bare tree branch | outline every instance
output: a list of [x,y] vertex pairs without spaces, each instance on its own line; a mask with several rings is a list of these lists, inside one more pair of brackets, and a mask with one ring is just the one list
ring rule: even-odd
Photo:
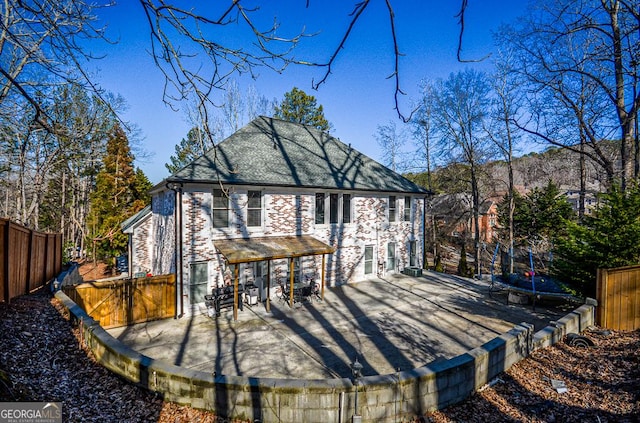
[[487,59],[492,55],[490,53],[479,59],[463,59],[461,58],[463,47],[462,49],[465,26],[465,19],[464,21],[465,14],[468,4],[468,0],[461,0],[461,8],[459,13],[454,17],[457,17],[460,28],[458,40],[457,56],[457,60],[462,63],[467,63],[480,62]]

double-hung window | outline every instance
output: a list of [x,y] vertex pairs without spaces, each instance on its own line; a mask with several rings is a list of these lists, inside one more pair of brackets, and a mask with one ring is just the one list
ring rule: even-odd
[[404,221],[408,223],[411,219],[411,197],[409,196],[405,196],[404,199]]
[[325,193],[316,193],[315,212],[315,224],[325,224]]
[[247,226],[251,227],[262,226],[262,191],[248,191],[247,214]]
[[342,205],[342,222],[346,224],[351,222],[351,194],[343,194],[342,197],[343,204]]
[[213,189],[213,228],[223,228],[229,226],[229,197],[223,190],[219,189]]
[[329,223],[330,224],[344,224],[351,223],[352,219],[352,194],[328,193],[316,193],[315,212],[315,223],[320,225]]
[[330,203],[330,223],[333,224],[338,223],[338,217],[339,209],[338,205],[339,199],[339,195],[336,193],[332,193],[329,195]]
[[388,214],[389,222],[395,222],[396,220],[397,207],[396,204],[396,196],[389,196],[389,201]]

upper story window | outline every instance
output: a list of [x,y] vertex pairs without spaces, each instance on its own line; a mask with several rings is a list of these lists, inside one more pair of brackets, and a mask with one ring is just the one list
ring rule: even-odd
[[404,221],[407,222],[411,220],[411,197],[409,196],[405,196],[404,199]]
[[229,197],[223,190],[219,189],[213,189],[213,228],[219,228],[228,227],[229,223]]
[[346,224],[351,222],[351,194],[343,194],[342,197],[343,201],[342,208],[342,222]]
[[389,196],[389,203],[388,214],[389,222],[395,222],[396,220],[397,209],[396,200],[396,196]]
[[[315,223],[320,225],[325,224],[335,224],[342,223],[344,224],[352,222],[352,198],[351,194],[329,193],[316,193],[315,216]],[[325,212],[328,208],[328,213]]]
[[316,193],[315,214],[315,224],[325,224],[325,193]]
[[247,226],[251,227],[260,226],[262,225],[262,191],[248,191],[247,214]]
[[330,223],[333,224],[338,223],[338,216],[339,210],[338,203],[339,197],[337,193],[332,193],[329,195],[330,203],[330,208],[329,206],[330,214]]

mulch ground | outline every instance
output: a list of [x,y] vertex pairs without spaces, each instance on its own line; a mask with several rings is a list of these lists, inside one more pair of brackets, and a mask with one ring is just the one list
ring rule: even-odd
[[[76,329],[72,327],[65,309],[47,291],[13,299],[10,304],[0,303],[0,401],[63,401],[63,419],[70,422],[112,421],[125,422],[223,422],[212,413],[164,402],[159,396],[129,383],[108,371],[95,362],[90,352],[81,347]],[[584,334],[595,343],[593,347],[577,347],[561,342],[552,347],[537,351],[530,357],[522,361],[463,403],[415,419],[425,422],[640,422],[640,331],[620,332],[590,331]],[[563,382],[568,392],[559,393],[552,383]]]

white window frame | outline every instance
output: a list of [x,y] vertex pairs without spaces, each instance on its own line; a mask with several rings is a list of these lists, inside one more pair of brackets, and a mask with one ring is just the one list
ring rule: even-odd
[[[190,303],[193,304],[201,303],[205,301],[204,296],[209,293],[209,279],[210,279],[208,262],[204,261],[198,261],[190,263],[189,268],[189,293]],[[195,275],[195,271],[206,272],[206,277],[204,282],[194,283]],[[204,288],[204,291],[201,290]]]
[[[212,226],[215,228],[225,228],[229,227],[230,223],[230,199],[228,194],[223,190],[218,188],[214,188],[212,192]],[[220,211],[222,210],[226,210],[226,225],[217,225],[216,222],[216,216],[215,218],[216,211]],[[216,207],[216,198],[221,198],[225,200],[226,204],[226,207]],[[220,196],[217,196],[216,193],[220,193]]]
[[412,204],[412,200],[411,196],[404,196],[404,206],[403,217],[403,221],[408,222],[412,221],[411,220]]
[[[341,196],[341,205],[340,209],[342,214],[340,221],[346,225],[350,224],[353,220],[353,195],[349,193],[343,193]],[[348,203],[345,200],[345,196],[349,197]],[[349,210],[345,210],[345,205],[348,204],[348,209]]]
[[[326,193],[322,192],[316,192],[314,196],[314,221],[316,225],[325,225],[327,218],[327,197]],[[318,217],[318,205],[321,204],[322,210],[322,219],[323,220],[319,221]],[[320,195],[322,196],[322,203],[317,202]]]
[[[316,225],[338,225],[343,224],[347,225],[353,222],[353,201],[354,197],[351,193],[329,192],[316,192],[314,198],[315,198],[314,211],[314,221]],[[347,214],[348,221],[345,223],[345,204],[344,200],[345,194],[349,199]],[[322,222],[318,221],[318,204],[323,204],[322,205],[323,218]],[[319,203],[318,198],[321,194],[323,197],[323,202]]]
[[338,224],[341,220],[341,212],[340,208],[341,204],[341,195],[336,192],[332,192],[327,196],[329,200],[329,224]]
[[[396,272],[396,267],[397,269],[398,264],[397,245],[395,241],[386,243],[386,258],[387,272]],[[393,262],[391,263],[391,254],[388,253],[392,250],[393,256]],[[392,264],[390,267],[389,264]]]
[[388,196],[388,220],[390,223],[395,222],[397,222],[397,196],[394,195],[390,196],[392,195]]
[[[258,228],[263,226],[264,218],[263,220],[264,212],[264,194],[262,190],[247,190],[247,216],[246,221],[247,227],[254,228]],[[255,211],[259,210],[260,215],[258,224],[250,225],[250,211]],[[250,195],[253,193],[259,193],[260,208],[254,207],[250,207],[250,204],[252,196]]]
[[[364,275],[373,275],[375,271],[375,246],[373,245],[365,245],[365,249],[363,257],[364,269]],[[367,260],[367,250],[370,249],[371,253],[371,258]],[[367,273],[367,263],[370,263],[371,268],[369,273],[368,271]]]
[[416,267],[418,262],[417,257],[417,241],[413,240],[408,241],[409,259],[409,267]]

